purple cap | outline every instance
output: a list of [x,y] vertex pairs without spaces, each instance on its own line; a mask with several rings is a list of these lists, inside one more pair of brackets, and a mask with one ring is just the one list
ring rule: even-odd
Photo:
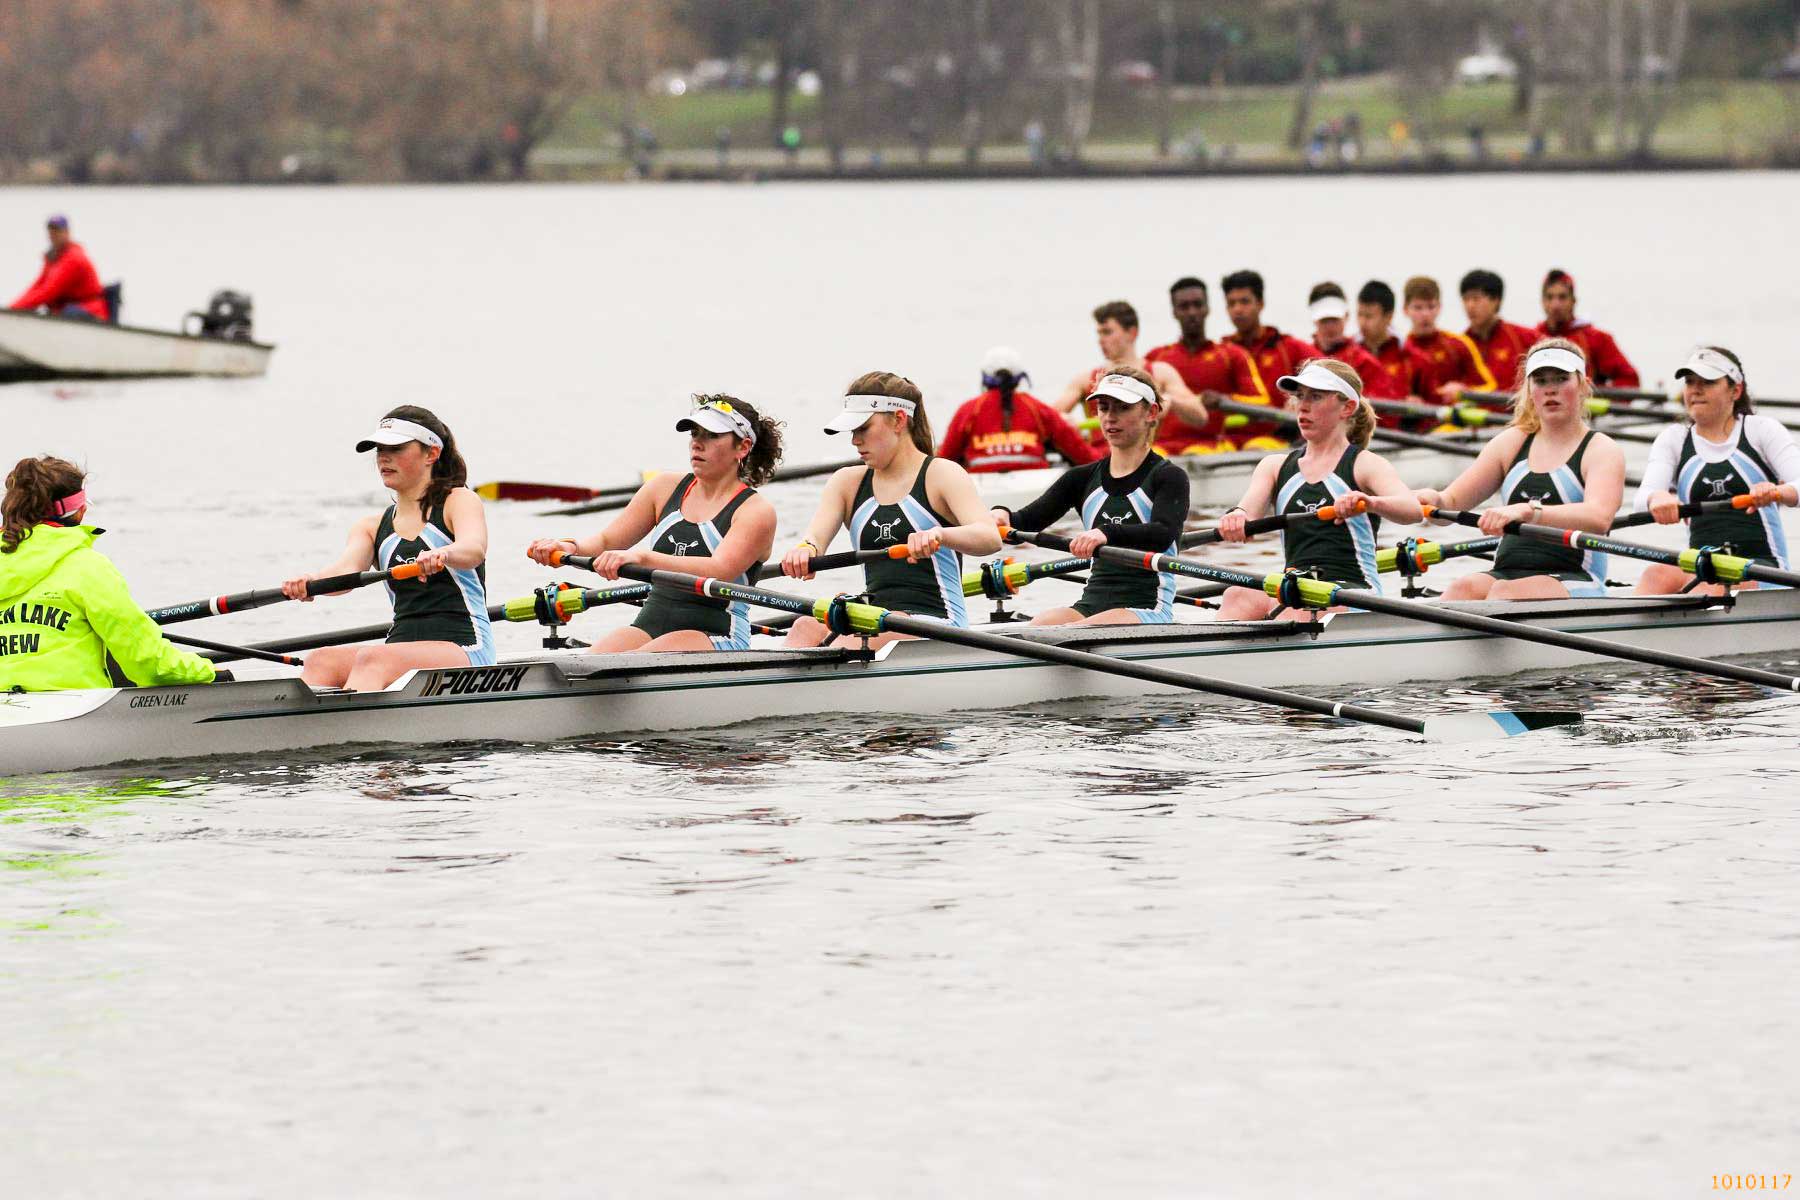
[[62,214],[52,214],[47,221],[47,227],[67,229],[69,226],[68,218]]

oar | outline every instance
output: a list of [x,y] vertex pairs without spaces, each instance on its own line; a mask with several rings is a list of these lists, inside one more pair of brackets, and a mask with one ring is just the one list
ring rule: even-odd
[[[624,507],[636,493],[637,487],[614,490],[590,503],[549,510],[543,515],[579,515]],[[768,481],[772,483],[805,479],[832,473],[845,467],[859,465],[859,460],[848,460],[827,463],[781,468],[772,473]]]
[[[1481,453],[1482,445],[1478,442],[1461,442],[1439,435],[1422,435],[1384,428],[1375,430],[1373,439],[1403,446],[1427,448],[1473,458]],[[1247,404],[1227,399],[1215,401],[1214,406],[1224,412],[1252,416],[1260,420],[1273,421],[1284,427],[1297,428],[1297,420],[1285,410]]]
[[[170,624],[248,610],[283,602],[289,599],[279,587],[237,593],[149,610],[147,614],[156,624]],[[346,591],[376,583],[399,581],[418,577],[420,573],[416,563],[407,563],[385,570],[373,570],[317,579],[308,582],[305,589],[310,597]]]
[[[1149,570],[1177,573],[1262,591],[1290,607],[1326,608],[1343,605],[1491,635],[1558,647],[1601,657],[1608,657],[1800,692],[1800,678],[1711,660],[1639,648],[1549,628],[1543,628],[1409,600],[1394,599],[1377,593],[1290,573],[1256,576],[1166,555],[1145,554],[1102,546],[1096,552],[1097,557]],[[1051,534],[1009,531],[1007,540],[1066,550],[1068,540]]]
[[501,480],[479,484],[473,490],[484,499],[498,501],[530,501],[553,500],[573,503],[634,494],[642,483],[611,488],[599,488],[538,482]]
[[[1760,564],[1749,559],[1702,547],[1673,551],[1602,537],[1584,532],[1519,522],[1507,524],[1506,532],[1585,551],[1614,554],[1677,567],[1706,583],[1736,584],[1751,580],[1800,588],[1800,574]],[[1433,518],[1468,525],[1478,525],[1481,513],[1463,510],[1428,509],[1427,515]],[[1754,507],[1735,503],[1748,497],[1737,497],[1732,501],[1702,502],[1697,506],[1682,506],[1686,516],[1690,507],[1706,512],[1705,504],[1742,508]]]
[[[1534,729],[1580,722],[1579,713],[1548,711],[1459,714],[1423,719],[1351,703],[1326,701],[1305,695],[1184,673],[1083,651],[972,630],[833,597],[810,599],[678,573],[628,566],[620,571],[631,578],[669,586],[726,601],[740,601],[815,618],[840,633],[874,634],[893,632],[1168,686],[1210,693],[1287,709],[1349,719],[1435,738],[1508,737]],[[593,559],[559,554],[560,561],[576,567],[588,567]]]
[[208,656],[211,661],[220,662],[246,658],[252,658],[287,666],[302,667],[305,660],[283,654],[165,633],[164,638],[173,643],[213,652],[218,656]]

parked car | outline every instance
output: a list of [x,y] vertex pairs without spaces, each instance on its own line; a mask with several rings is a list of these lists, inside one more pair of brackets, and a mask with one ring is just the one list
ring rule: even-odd
[[1511,59],[1500,53],[1487,52],[1466,56],[1460,60],[1457,67],[1457,77],[1461,83],[1472,84],[1513,81],[1517,74],[1517,66]]

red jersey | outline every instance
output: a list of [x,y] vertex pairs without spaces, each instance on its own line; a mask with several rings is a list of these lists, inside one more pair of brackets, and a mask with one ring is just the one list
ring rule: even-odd
[[[1321,355],[1310,342],[1283,334],[1272,326],[1261,326],[1253,335],[1247,336],[1234,333],[1225,340],[1247,351],[1256,369],[1266,395],[1272,397],[1276,391],[1276,382],[1282,375],[1294,374],[1305,361]],[[1267,437],[1276,436],[1279,426],[1272,422],[1253,422],[1235,431],[1240,438]]]
[[1365,395],[1379,395],[1371,389],[1383,373],[1380,362],[1357,341],[1347,340],[1328,350],[1314,343],[1315,356],[1333,358],[1345,363],[1354,369],[1363,382]]
[[1405,345],[1419,354],[1427,366],[1426,383],[1430,390],[1429,398],[1434,398],[1438,388],[1447,383],[1456,382],[1470,388],[1492,391],[1500,389],[1486,368],[1473,343],[1464,335],[1434,329],[1429,335],[1409,334]]
[[1365,394],[1371,398],[1401,400],[1416,397],[1435,400],[1430,383],[1431,365],[1425,355],[1395,336],[1390,336],[1376,349],[1371,350],[1365,342],[1358,342],[1359,347],[1375,361],[1377,368],[1373,376],[1365,377]]
[[1005,416],[999,389],[992,389],[962,404],[953,417],[937,455],[962,464],[971,472],[993,472],[1049,467],[1048,452],[1053,448],[1074,465],[1095,461],[1103,453],[1088,442],[1061,414],[1023,390],[1013,394],[1010,420]]
[[[1157,347],[1145,354],[1146,363],[1164,362],[1174,368],[1192,392],[1199,396],[1207,392],[1222,393],[1245,403],[1268,403],[1268,395],[1256,370],[1247,353],[1233,342],[1209,340],[1191,351],[1181,341]],[[1224,413],[1209,412],[1205,426],[1197,426],[1170,411],[1162,418],[1156,440],[1156,449],[1165,455],[1178,454],[1197,444],[1216,446],[1224,436]]]
[[35,282],[9,306],[16,310],[30,310],[43,307],[58,315],[67,305],[76,305],[103,321],[110,317],[99,277],[85,251],[78,243],[69,242],[58,255],[46,252],[44,265]]
[[1552,329],[1547,321],[1539,324],[1536,330],[1540,337],[1559,336],[1574,342],[1581,347],[1587,359],[1589,377],[1595,385],[1636,389],[1640,384],[1640,377],[1635,367],[1623,354],[1613,337],[1584,320],[1577,318],[1566,328]]
[[1499,390],[1510,392],[1517,387],[1524,359],[1529,350],[1540,338],[1537,330],[1498,320],[1486,336],[1478,336],[1471,328],[1465,335],[1474,347],[1483,365]]

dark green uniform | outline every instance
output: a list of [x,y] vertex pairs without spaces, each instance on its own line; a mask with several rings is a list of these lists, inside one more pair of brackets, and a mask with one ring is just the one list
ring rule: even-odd
[[[632,625],[654,638],[678,630],[694,630],[707,634],[718,650],[748,650],[751,626],[745,601],[730,602],[656,585]],[[649,535],[652,551],[676,557],[711,555],[723,541],[739,508],[757,492],[746,485],[710,520],[696,523],[682,516],[681,508],[696,479],[690,472],[679,481],[661,511],[658,522]],[[752,570],[727,582],[750,584],[757,569]]]

